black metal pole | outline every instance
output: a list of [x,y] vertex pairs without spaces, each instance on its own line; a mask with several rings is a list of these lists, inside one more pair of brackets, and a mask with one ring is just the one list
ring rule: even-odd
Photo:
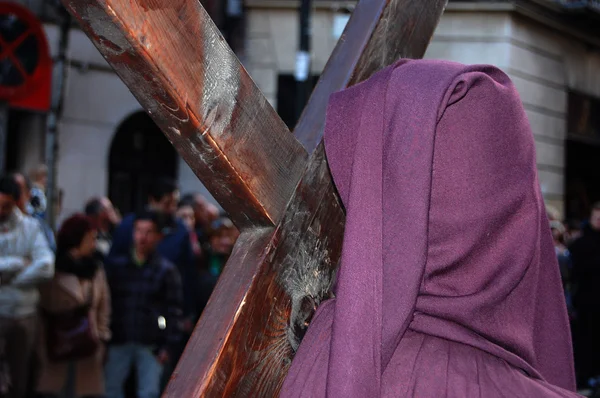
[[311,31],[311,15],[312,7],[311,0],[301,0],[299,16],[299,47],[296,59],[296,64],[295,77],[297,84],[296,113],[298,120],[307,102],[311,91],[310,72],[310,57]]
[[48,169],[47,192],[46,191],[47,200],[46,221],[54,229],[57,215],[55,209],[58,198],[57,181],[58,121],[61,114],[63,101],[64,81],[66,79],[68,38],[72,20],[70,14],[63,8],[62,4],[57,3],[58,12],[61,16],[58,55],[54,61],[53,68],[53,73],[51,107],[47,119],[45,158]]

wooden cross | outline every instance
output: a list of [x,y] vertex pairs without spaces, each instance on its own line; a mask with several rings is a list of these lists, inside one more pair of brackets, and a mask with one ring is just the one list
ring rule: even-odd
[[173,375],[165,393],[169,397],[272,397],[278,394],[294,353],[317,305],[329,295],[343,241],[344,212],[332,182],[321,141],[328,98],[331,93],[364,80],[401,57],[421,58],[448,0],[360,0],[323,73],[295,130],[292,135],[241,65],[198,0],[64,0],[66,6],[99,50],[199,178],[228,213],[242,232],[226,267]]

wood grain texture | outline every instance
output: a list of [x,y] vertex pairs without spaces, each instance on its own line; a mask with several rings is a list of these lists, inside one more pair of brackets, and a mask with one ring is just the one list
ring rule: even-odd
[[337,198],[325,157],[324,149],[321,145],[313,157],[278,228],[243,234],[236,244],[236,249],[225,270],[191,339],[165,393],[166,397],[274,397],[278,394],[292,359],[294,350],[319,302],[328,297],[342,247],[344,218],[341,204]]
[[371,75],[402,58],[422,59],[448,0],[362,0],[357,5],[344,32],[335,48],[329,61],[294,131],[295,135],[310,154],[322,139],[327,105],[330,94],[368,79]]
[[275,228],[258,228],[242,233],[236,242],[233,252],[205,309],[188,343],[185,351],[163,396],[170,397],[197,397],[204,396],[213,378],[222,377],[225,372],[220,366],[224,358],[237,352],[231,338],[232,331],[242,326],[240,317],[252,292],[252,287],[260,277],[261,270],[268,254],[268,248],[274,234]]
[[66,7],[77,19],[85,32],[200,179],[224,208],[231,214],[237,226],[243,228],[254,226],[276,226],[307,163],[308,155],[284,124],[243,68],[200,3],[190,0],[65,0]]

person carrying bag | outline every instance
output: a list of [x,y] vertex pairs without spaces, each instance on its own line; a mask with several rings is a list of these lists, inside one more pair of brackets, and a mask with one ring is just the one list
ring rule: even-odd
[[41,372],[37,390],[42,397],[101,397],[105,395],[103,366],[106,351],[105,344],[112,337],[109,329],[110,317],[110,296],[104,269],[95,251],[96,229],[88,217],[81,215],[75,215],[64,222],[58,234],[57,241],[58,246],[55,279],[40,288],[41,297],[42,329],[39,348],[39,355],[41,363]]
[[65,361],[76,360],[88,357],[94,354],[100,345],[100,341],[92,329],[92,320],[90,320],[90,311],[93,301],[93,286],[89,286],[89,298],[85,304],[67,311],[57,313],[45,312],[44,316],[47,325],[46,330],[46,345],[48,358],[53,361]]

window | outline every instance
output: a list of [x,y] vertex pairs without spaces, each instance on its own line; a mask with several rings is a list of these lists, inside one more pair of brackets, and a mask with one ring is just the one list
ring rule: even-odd
[[600,140],[600,99],[576,92],[569,92],[568,97],[568,111],[567,122],[568,134],[571,136],[587,138],[595,138]]

